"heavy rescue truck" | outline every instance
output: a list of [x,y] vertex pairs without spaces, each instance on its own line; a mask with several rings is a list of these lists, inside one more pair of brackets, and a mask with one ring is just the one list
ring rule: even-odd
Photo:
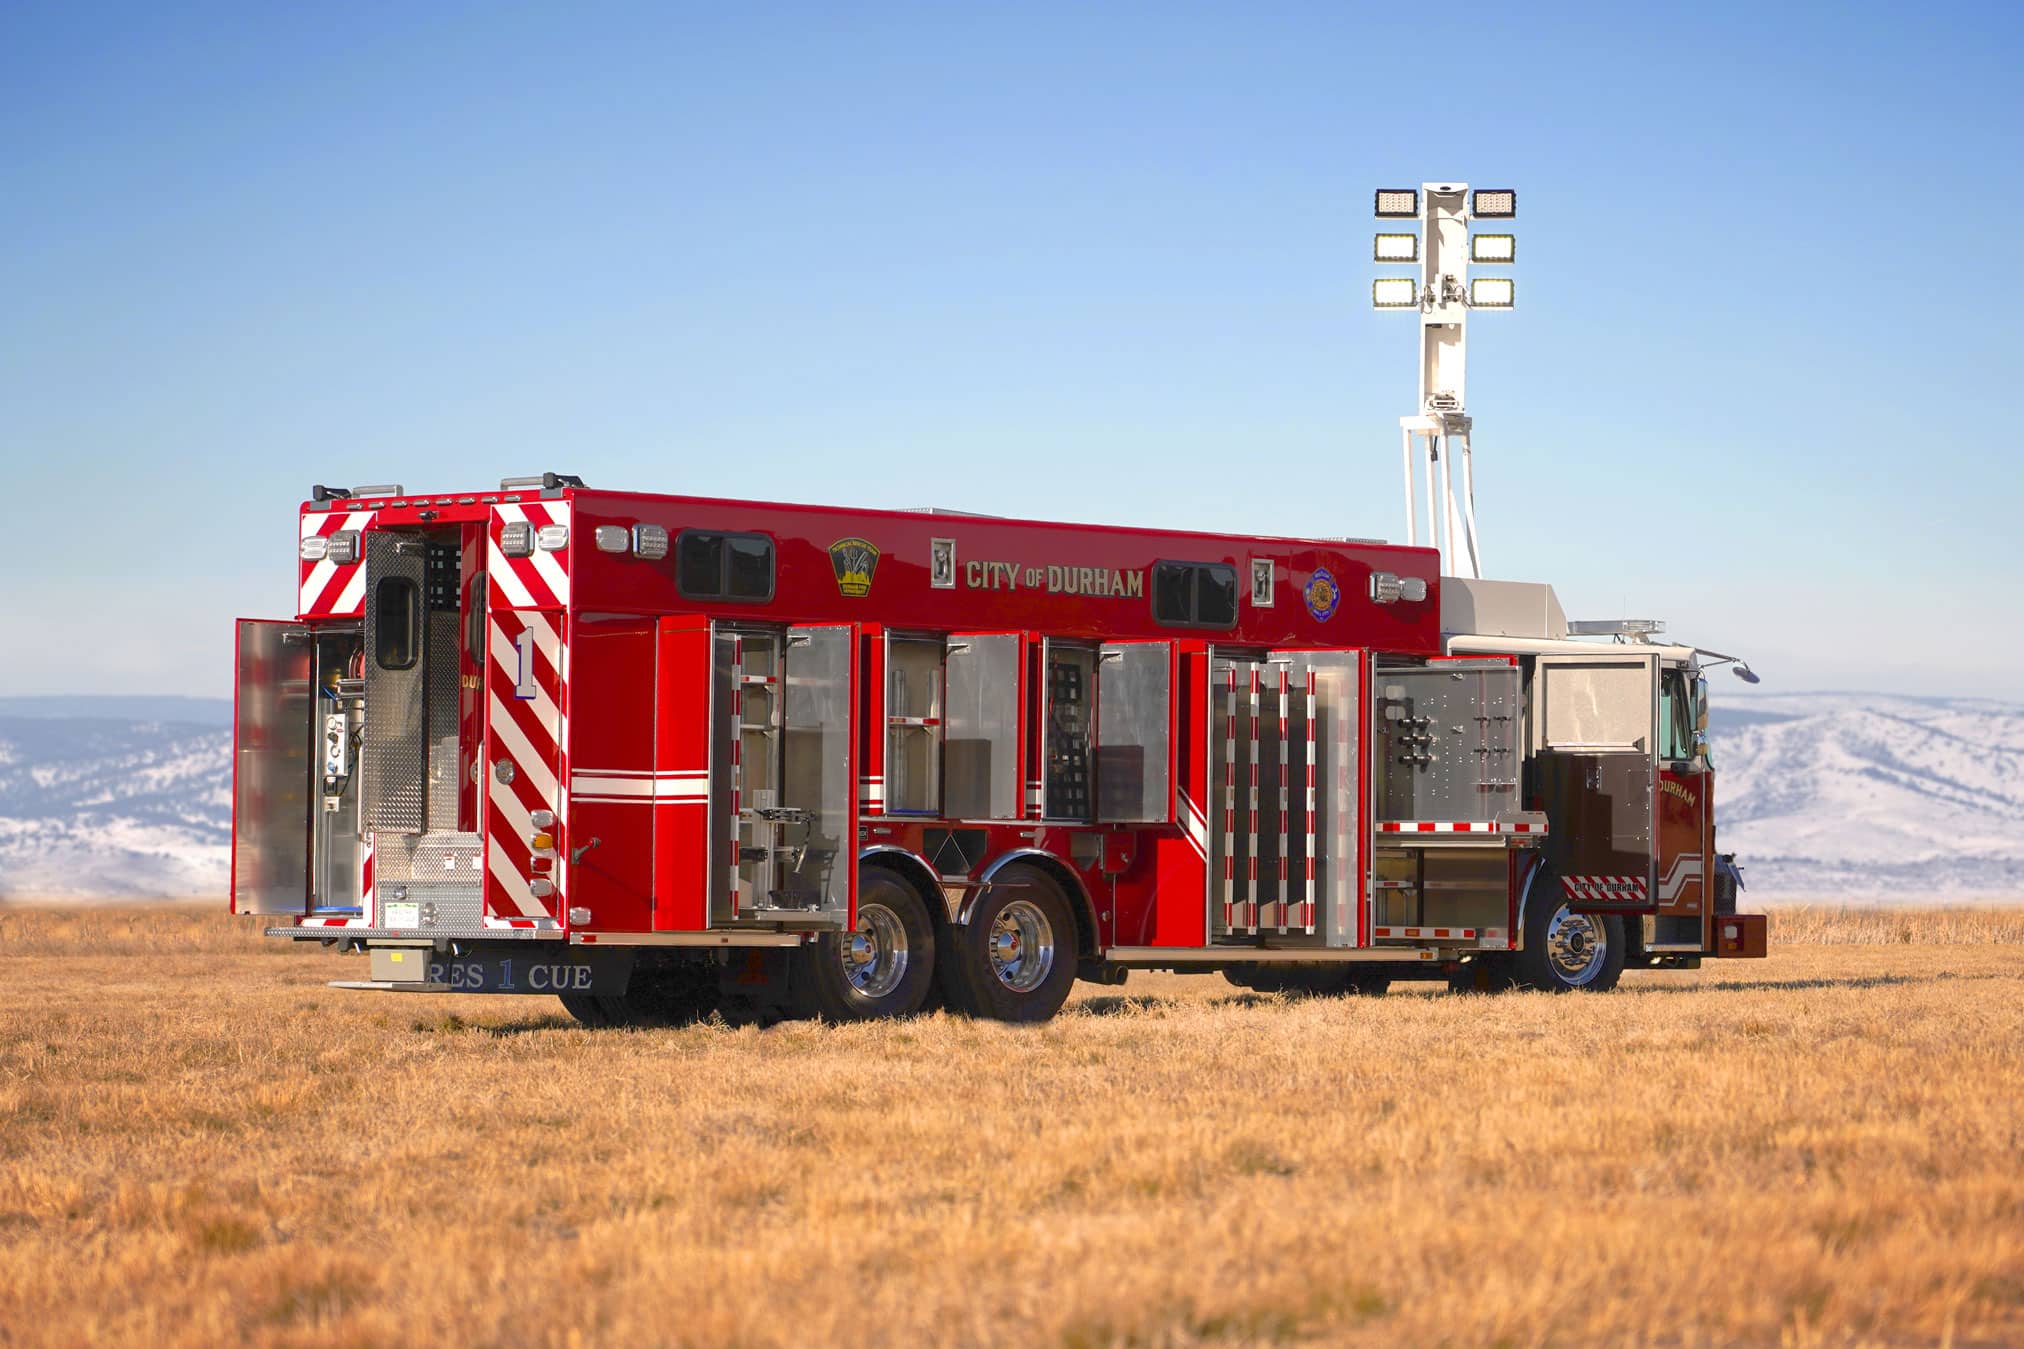
[[298,614],[238,624],[232,904],[279,936],[369,952],[371,988],[559,995],[574,1016],[595,1024],[678,1018],[727,993],[840,1019],[908,1014],[931,1005],[1021,1022],[1051,1016],[1078,977],[1113,984],[1135,969],[1215,971],[1251,988],[1375,993],[1404,977],[1561,990],[1611,988],[1626,965],[1672,967],[1764,952],[1764,917],[1736,912],[1735,870],[1716,850],[1698,654],[1627,624],[1583,641],[1547,586],[1441,576],[1434,548],[1045,523],[939,511],[860,510],[596,490],[553,472],[462,494],[319,487],[300,509]]
[[[317,487],[300,512],[297,616],[238,625],[232,907],[281,919],[271,934],[369,952],[371,988],[555,995],[591,1024],[682,1018],[725,996],[842,1019],[908,1014],[931,1005],[1020,1022],[1052,1015],[1077,977],[1116,984],[1134,969],[1216,971],[1249,988],[1377,993],[1399,978],[1445,978],[1459,986],[1608,990],[1626,968],[1765,954],[1765,918],[1736,912],[1738,871],[1716,848],[1701,657],[1734,658],[1655,641],[1655,623],[1569,624],[1551,587],[1480,579],[1463,359],[1470,311],[1512,307],[1512,281],[1467,270],[1514,260],[1513,236],[1469,229],[1516,215],[1516,193],[1435,183],[1376,192],[1375,215],[1414,227],[1376,236],[1374,260],[1421,273],[1374,282],[1374,305],[1419,314],[1419,404],[1402,422],[1407,544],[1099,528],[934,511],[857,510],[603,491],[556,472],[463,494]],[[1424,470],[1428,547],[1417,547],[1416,468]]]

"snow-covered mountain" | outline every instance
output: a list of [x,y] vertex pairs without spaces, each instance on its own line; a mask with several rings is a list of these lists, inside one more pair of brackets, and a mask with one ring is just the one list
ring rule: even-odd
[[[1739,853],[1753,900],[1782,895],[1874,896],[1908,904],[1974,895],[2024,894],[2024,704],[1866,694],[1743,694],[1718,685],[1713,728],[1721,848]],[[0,699],[0,898],[224,895],[229,867],[230,711],[224,699]]]
[[1738,853],[1752,896],[1775,892],[1875,896],[1908,903],[1965,895],[2024,894],[2024,704],[1975,699],[1916,698],[1860,693],[1804,693],[1732,696],[1724,703],[1719,685],[1712,721],[1719,848]]
[[0,898],[223,896],[228,882],[230,832],[230,705],[226,700],[118,698],[0,698]]

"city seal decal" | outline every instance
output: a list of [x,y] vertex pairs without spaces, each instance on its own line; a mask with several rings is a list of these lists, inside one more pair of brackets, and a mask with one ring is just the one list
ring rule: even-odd
[[1332,575],[1326,568],[1317,568],[1302,592],[1308,612],[1318,621],[1327,621],[1336,613],[1341,597],[1341,589]]
[[847,597],[862,598],[868,595],[880,556],[880,550],[866,539],[852,536],[840,539],[829,545],[828,550],[839,591]]

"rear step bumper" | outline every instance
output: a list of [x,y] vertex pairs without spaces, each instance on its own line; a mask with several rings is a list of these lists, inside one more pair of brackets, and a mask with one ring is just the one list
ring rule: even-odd
[[472,930],[455,930],[350,926],[283,926],[266,928],[263,935],[302,941],[337,942],[394,940],[419,944],[441,941],[475,942],[481,941],[564,941],[567,935],[559,929],[508,928],[483,928]]

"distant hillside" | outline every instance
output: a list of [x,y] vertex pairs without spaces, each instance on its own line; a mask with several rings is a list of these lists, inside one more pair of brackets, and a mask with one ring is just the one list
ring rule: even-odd
[[[2024,705],[1980,700],[1918,699],[1866,694],[1785,694],[1740,696],[1718,684],[1713,728],[1721,848],[1739,853],[1752,900],[1787,894],[1870,896],[1914,903],[1996,893],[2024,894]],[[0,897],[224,895],[228,877],[230,828],[230,706],[226,700],[125,698],[0,698]]]
[[1859,693],[1750,695],[1717,707],[1712,719],[1721,849],[1738,853],[1751,891],[1873,895],[1909,902],[1974,893],[2024,892],[2024,705],[1977,699],[1930,699]]

